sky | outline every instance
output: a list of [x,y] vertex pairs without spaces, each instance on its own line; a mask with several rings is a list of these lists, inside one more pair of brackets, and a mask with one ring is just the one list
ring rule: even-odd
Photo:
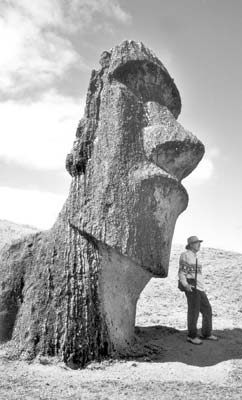
[[206,153],[196,170],[182,182],[189,193],[188,209],[178,218],[173,239],[174,243],[185,244],[188,236],[196,235],[204,240],[204,246],[242,252],[242,159],[241,155],[242,143],[241,126],[242,104],[242,49],[241,45],[242,31],[242,0],[100,0],[0,0],[0,176],[0,218],[45,229],[51,228],[68,195],[71,178],[65,169],[66,154],[71,150],[78,122],[83,115],[86,93],[92,69],[99,69],[100,54],[127,39],[141,41],[152,50],[163,63],[176,83],[182,99],[182,110],[178,120],[185,128],[195,134],[205,145]]

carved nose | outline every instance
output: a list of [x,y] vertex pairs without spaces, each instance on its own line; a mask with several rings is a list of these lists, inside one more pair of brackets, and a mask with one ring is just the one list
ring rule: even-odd
[[194,135],[183,128],[176,120],[172,113],[166,107],[154,102],[148,102],[146,105],[146,110],[148,125],[143,130],[144,151],[149,160],[150,160],[169,173],[174,176],[180,181],[192,172],[203,157],[205,151],[204,146]]

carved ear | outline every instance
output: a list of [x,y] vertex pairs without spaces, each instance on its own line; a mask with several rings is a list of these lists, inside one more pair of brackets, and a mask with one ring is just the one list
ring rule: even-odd
[[66,160],[66,168],[71,176],[77,176],[85,173],[88,160],[91,158],[93,147],[93,142],[95,138],[96,130],[98,125],[99,117],[100,98],[101,92],[103,85],[102,74],[103,68],[99,71],[93,70],[91,77],[87,94],[85,113],[85,117],[80,120],[76,133],[77,140],[74,143],[72,151],[67,155]]
[[86,129],[86,132],[78,139],[74,143],[73,147],[72,152],[67,155],[66,160],[66,168],[70,175],[74,177],[83,174],[85,174],[87,162],[91,157],[93,145],[93,138],[95,134],[96,129]]

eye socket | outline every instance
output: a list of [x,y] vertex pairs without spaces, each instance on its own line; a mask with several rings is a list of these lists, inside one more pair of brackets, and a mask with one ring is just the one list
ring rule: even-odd
[[172,79],[167,71],[154,63],[146,61],[137,60],[128,61],[123,65],[117,68],[113,73],[113,78],[122,83],[135,93],[135,95],[141,98],[144,102],[153,101],[165,106],[171,111],[175,118],[177,118],[181,110],[181,99],[177,88]]

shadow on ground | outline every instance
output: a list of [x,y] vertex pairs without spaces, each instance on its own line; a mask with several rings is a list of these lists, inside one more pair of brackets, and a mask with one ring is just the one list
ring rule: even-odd
[[180,362],[190,365],[202,367],[215,365],[221,362],[234,359],[242,359],[242,329],[238,328],[219,330],[214,330],[214,334],[220,339],[216,342],[204,340],[202,345],[194,345],[186,341],[187,331],[180,331],[170,327],[164,326],[152,326],[150,327],[136,327],[136,334],[137,342],[134,349],[134,354],[132,358],[138,361],[163,362]]

